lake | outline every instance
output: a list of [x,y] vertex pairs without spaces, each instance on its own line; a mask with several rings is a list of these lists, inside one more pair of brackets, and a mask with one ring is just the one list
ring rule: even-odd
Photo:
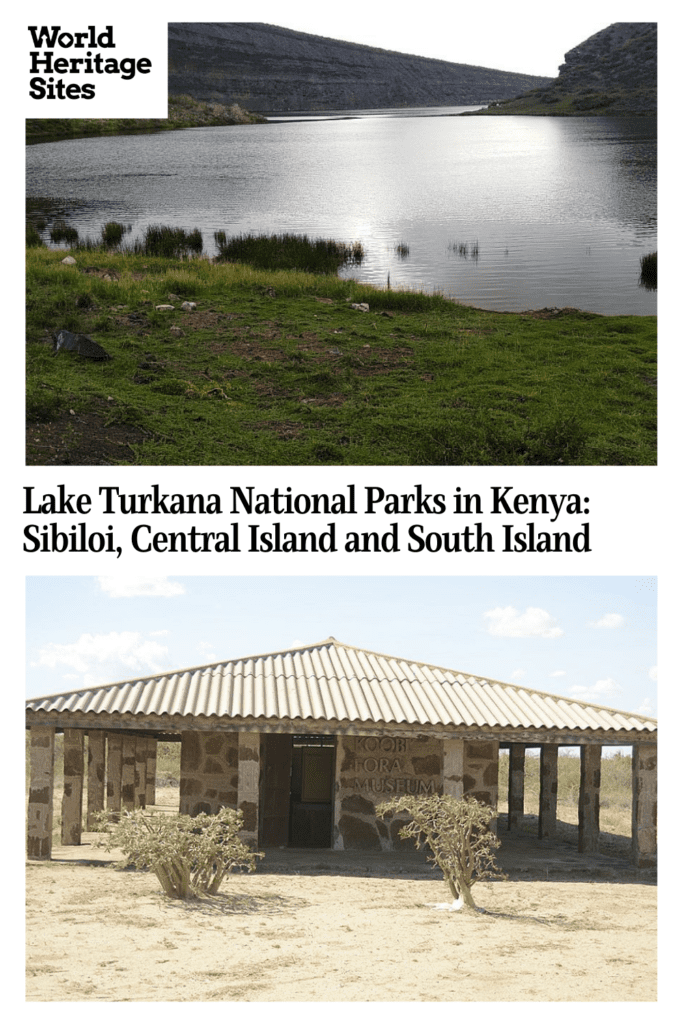
[[463,108],[425,108],[415,111],[339,112],[333,116],[292,116],[266,124],[56,141],[27,147],[27,196],[51,198],[82,235],[97,237],[102,223],[113,219],[132,225],[132,237],[152,222],[202,229],[206,252],[214,253],[213,232],[294,232],[362,243],[367,255],[363,265],[341,273],[384,286],[436,290],[467,304],[504,312],[570,306],[605,314],[655,314],[657,293],[639,286],[640,257],[657,249],[656,162],[656,120],[649,118],[456,117]]

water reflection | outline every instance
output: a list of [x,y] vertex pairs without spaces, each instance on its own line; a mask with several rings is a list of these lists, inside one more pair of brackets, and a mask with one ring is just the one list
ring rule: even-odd
[[[390,273],[392,285],[437,289],[460,300],[487,308],[518,310],[544,306],[573,306],[605,313],[654,313],[655,294],[639,287],[641,257],[656,249],[656,126],[653,119],[411,116],[398,116],[373,116],[193,130],[152,135],[80,139],[32,146],[27,150],[27,189],[29,196],[49,196],[58,201],[80,233],[95,237],[106,220],[132,222],[134,235],[153,222],[202,229],[207,250],[213,249],[213,232],[298,232],[362,243],[368,255],[363,267],[345,272],[383,286]],[[462,256],[458,246],[477,243],[477,259]],[[399,242],[408,247],[408,255],[398,252]]]

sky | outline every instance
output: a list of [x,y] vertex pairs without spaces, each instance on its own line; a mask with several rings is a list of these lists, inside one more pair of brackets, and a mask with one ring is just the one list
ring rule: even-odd
[[[296,0],[286,5],[265,0],[253,0],[246,14],[243,9],[233,10],[231,4],[201,4],[201,21],[257,21],[314,34],[416,55],[522,73],[555,77],[567,51],[615,21],[657,20],[653,5],[645,14],[641,4],[578,1],[562,8],[559,18],[546,3],[504,3],[494,0],[478,5],[448,4],[440,0],[427,0],[419,4],[388,4],[384,0],[348,0],[343,4],[310,3]],[[177,16],[171,3],[167,20],[192,20],[186,14]]]
[[114,577],[32,576],[26,578],[27,696],[38,696],[319,642],[331,636],[347,644],[628,711],[657,716],[656,587],[655,577],[394,577],[322,576],[228,577],[211,576],[143,578],[118,575]]
[[498,18],[484,23],[481,14],[462,14],[462,5],[444,7],[438,31],[431,19],[372,16],[360,19],[350,19],[343,14],[344,8],[325,10],[326,5],[298,14],[296,9],[283,9],[274,23],[282,27],[404,53],[508,71],[556,77],[565,52],[608,25],[595,9],[573,20],[555,20],[546,18],[534,26],[522,19],[512,3]]

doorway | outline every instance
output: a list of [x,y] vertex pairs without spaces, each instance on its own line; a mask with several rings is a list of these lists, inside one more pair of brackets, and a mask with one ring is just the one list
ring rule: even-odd
[[336,740],[334,736],[319,736],[265,734],[264,739],[264,766],[262,795],[261,842],[263,846],[330,848],[332,843],[335,759]]

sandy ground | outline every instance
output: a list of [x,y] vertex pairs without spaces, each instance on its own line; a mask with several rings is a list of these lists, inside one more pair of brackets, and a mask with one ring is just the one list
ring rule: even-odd
[[154,875],[86,860],[98,856],[93,847],[54,851],[76,859],[27,864],[27,1000],[32,1001],[646,1001],[656,1000],[656,887],[651,880],[606,857],[580,863],[571,849],[549,860],[545,850],[535,859],[507,854],[510,881],[480,883],[473,890],[480,912],[445,912],[434,907],[449,898],[441,876],[420,858],[382,863],[376,856],[335,854],[331,851],[273,851],[254,874],[233,875],[216,898],[181,902],[165,898]]

